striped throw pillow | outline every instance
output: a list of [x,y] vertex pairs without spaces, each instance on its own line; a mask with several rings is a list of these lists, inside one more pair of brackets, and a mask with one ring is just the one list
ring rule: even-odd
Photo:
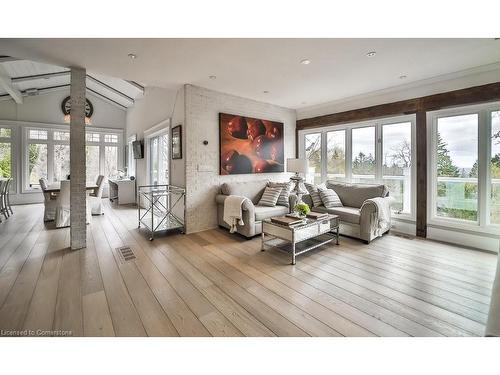
[[270,187],[278,187],[282,188],[282,190],[279,196],[277,203],[277,205],[288,207],[289,207],[289,198],[291,190],[293,186],[294,185],[290,182],[279,183],[277,182],[269,182],[268,185]]
[[322,190],[326,189],[325,185],[323,184],[317,185],[306,183],[304,183],[305,186],[310,196],[313,203],[313,206],[316,207],[321,206],[323,203],[320,196],[319,191]]
[[331,189],[326,189],[324,190],[320,190],[319,193],[321,199],[324,206],[327,208],[342,207],[343,205],[339,197],[335,191]]
[[258,203],[259,206],[265,206],[272,207],[276,206],[279,197],[282,190],[282,188],[280,187],[266,187],[264,192],[259,202]]

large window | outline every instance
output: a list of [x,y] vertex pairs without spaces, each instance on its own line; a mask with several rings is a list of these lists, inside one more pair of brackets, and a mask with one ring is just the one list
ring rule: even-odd
[[345,179],[346,159],[345,140],[346,142],[345,136],[346,130],[340,130],[338,131],[333,131],[327,132],[327,175],[328,179],[343,180]]
[[312,134],[305,134],[305,156],[308,161],[309,170],[307,174],[306,178],[309,182],[320,183],[322,178],[321,165],[322,158],[321,157],[321,137],[322,137],[321,133],[316,133]]
[[[23,177],[24,190],[27,191],[39,189],[39,178],[46,178],[49,184],[67,179],[70,174],[70,131],[62,129],[38,128],[26,128],[25,133],[26,150]],[[86,134],[86,162],[87,166],[86,181],[90,184],[96,182],[98,175],[102,174],[108,177],[114,177],[121,166],[120,150],[121,146],[121,135],[117,133],[97,131],[89,129]],[[4,139],[0,136],[0,147]],[[2,154],[0,149],[0,159]]]
[[429,114],[430,126],[429,133],[431,156],[429,168],[430,174],[431,224],[498,233],[498,227],[493,227],[500,225],[500,104],[486,104],[482,105],[433,112]]
[[13,173],[12,168],[12,130],[9,128],[4,128],[0,127],[0,177],[7,178],[12,177]]
[[395,198],[394,211],[403,216],[410,219],[414,217],[415,185],[414,170],[415,166],[413,149],[415,116],[411,115],[360,123],[335,126],[310,132],[302,131],[299,138],[300,148],[300,156],[308,159],[309,165],[309,172],[305,179],[311,182],[319,183],[328,180],[342,181],[356,183],[383,183],[387,185],[391,196]]
[[435,158],[437,179],[436,190],[436,215],[439,216],[477,222],[478,214],[478,114],[467,114],[458,116],[442,117],[437,119]]
[[411,213],[411,197],[412,183],[411,176],[412,154],[412,131],[411,122],[402,122],[404,123],[387,124],[382,126],[382,143],[383,147],[382,152],[382,171],[384,184],[388,186],[391,196],[396,200],[393,209],[400,212]]
[[352,177],[354,181],[364,182],[367,179],[374,179],[376,166],[375,155],[375,127],[364,127],[352,129]]

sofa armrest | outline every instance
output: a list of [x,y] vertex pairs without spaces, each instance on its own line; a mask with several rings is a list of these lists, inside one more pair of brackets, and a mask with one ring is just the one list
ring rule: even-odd
[[[244,201],[242,205],[242,209],[245,211],[248,211],[254,215],[255,215],[255,210],[254,205],[250,199],[248,199]],[[219,195],[216,195],[216,203],[223,206],[224,204],[225,199],[229,196],[227,195],[221,194],[217,194]]]
[[[379,227],[379,223],[378,219],[380,218],[381,214],[378,210],[377,204],[371,199],[367,199],[363,204],[360,209],[360,230],[362,238],[366,238],[373,237],[373,233],[374,234],[378,233]],[[377,198],[382,205],[386,205],[386,209],[388,210],[388,221],[386,224],[389,228],[391,224],[391,214],[390,209],[394,202],[394,198],[388,196],[383,198]]]

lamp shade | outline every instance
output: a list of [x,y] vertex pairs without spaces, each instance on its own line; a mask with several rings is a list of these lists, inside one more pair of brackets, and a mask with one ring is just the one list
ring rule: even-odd
[[300,173],[307,173],[308,169],[308,163],[307,159],[288,158],[287,161],[287,172]]

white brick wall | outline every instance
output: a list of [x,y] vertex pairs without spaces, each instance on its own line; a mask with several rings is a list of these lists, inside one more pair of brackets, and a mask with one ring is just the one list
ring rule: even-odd
[[[255,174],[226,176],[219,176],[219,112],[229,113],[282,122],[284,123],[285,149],[285,160],[295,156],[295,132],[296,114],[294,110],[210,90],[186,84],[185,101],[185,117],[186,139],[185,149],[186,167],[186,187],[187,191],[186,204],[186,219],[188,232],[195,232],[217,227],[215,197],[221,184],[230,181],[243,181],[267,179],[278,181],[288,180],[290,174],[286,173]],[[210,166],[210,172],[198,172],[198,165]],[[204,140],[208,140],[208,146],[203,145]]]
[[86,175],[85,130],[85,104],[86,82],[86,70],[78,68],[71,68],[71,111],[70,134],[70,194],[71,226],[70,230],[71,240],[71,249],[78,249],[86,247]]

